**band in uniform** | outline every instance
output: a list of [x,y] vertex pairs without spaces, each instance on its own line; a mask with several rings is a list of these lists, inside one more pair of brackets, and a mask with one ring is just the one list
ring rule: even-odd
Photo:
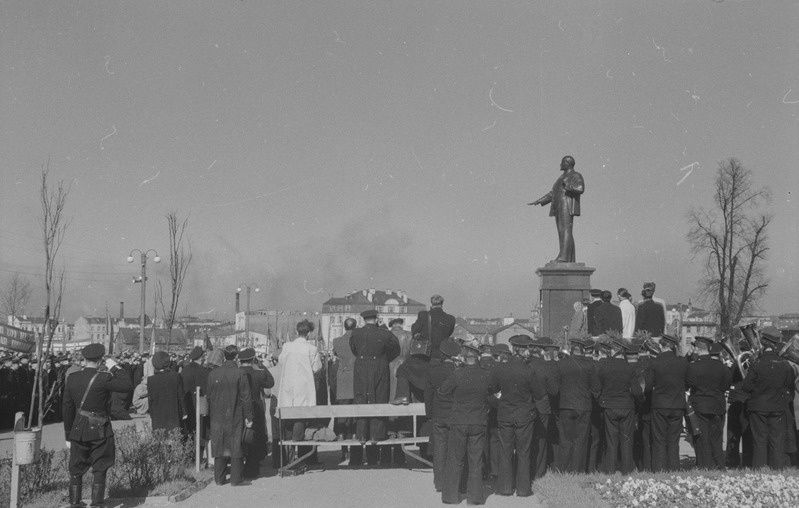
[[529,365],[533,370],[546,395],[536,400],[537,417],[534,421],[532,453],[531,457],[533,478],[537,479],[544,476],[548,466],[554,460],[555,452],[558,442],[558,433],[555,412],[553,405],[559,391],[557,369],[555,363],[544,358],[545,350],[557,347],[550,337],[541,337],[531,342],[530,348]]
[[673,471],[679,469],[679,441],[686,406],[685,402],[686,378],[688,361],[685,357],[677,356],[675,351],[678,341],[674,336],[663,334],[660,344],[663,350],[651,363],[651,381],[646,384],[652,387],[652,465],[654,472],[666,470]]
[[591,388],[592,375],[596,365],[592,358],[585,355],[586,343],[581,339],[571,339],[571,355],[558,362],[557,374],[559,378],[560,438],[559,454],[557,468],[562,472],[574,472],[585,473],[588,459],[587,448],[589,442],[590,422],[593,399]]
[[432,447],[433,461],[433,480],[435,489],[438,493],[443,490],[444,476],[447,455],[449,428],[449,420],[452,409],[452,395],[448,393],[443,393],[438,390],[445,381],[450,378],[456,369],[455,358],[459,356],[461,347],[454,339],[445,339],[441,343],[439,348],[442,354],[442,362],[434,365],[429,369],[427,384],[425,390],[425,406],[426,414],[432,424],[432,430],[430,438],[430,443]]
[[70,449],[69,466],[70,480],[69,491],[70,507],[84,507],[82,500],[82,476],[91,468],[94,475],[91,496],[91,506],[104,506],[106,475],[108,469],[113,466],[115,459],[115,449],[114,434],[107,411],[112,392],[126,393],[131,391],[133,387],[130,378],[117,364],[113,359],[107,359],[104,364],[110,369],[108,373],[98,371],[98,365],[106,351],[102,344],[94,343],[83,348],[82,353],[86,363],[84,369],[67,377],[62,410],[67,443]]

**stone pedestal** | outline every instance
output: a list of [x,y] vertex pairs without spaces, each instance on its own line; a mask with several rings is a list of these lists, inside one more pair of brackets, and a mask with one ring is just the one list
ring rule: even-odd
[[535,271],[540,280],[541,324],[541,335],[551,337],[557,344],[563,344],[564,332],[564,327],[570,324],[574,312],[573,303],[589,297],[589,292],[591,288],[590,277],[596,268],[586,267],[584,263],[561,263],[552,261]]

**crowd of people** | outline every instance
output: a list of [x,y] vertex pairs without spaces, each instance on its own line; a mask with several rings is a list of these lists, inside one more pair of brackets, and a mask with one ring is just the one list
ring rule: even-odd
[[[91,468],[94,474],[92,501],[103,502],[106,470],[114,463],[112,419],[149,413],[154,431],[180,429],[186,438],[194,432],[195,415],[201,415],[200,438],[217,484],[246,485],[259,474],[262,460],[270,454],[267,428],[272,427],[272,465],[277,468],[288,451],[279,446],[278,439],[317,440],[321,431],[325,440],[357,440],[361,446],[342,447],[342,460],[352,466],[404,462],[404,455],[393,446],[375,446],[413,429],[406,422],[378,417],[335,420],[331,432],[326,421],[284,421],[284,428],[278,428],[274,408],[323,404],[425,404],[426,417],[416,430],[431,439],[421,452],[433,462],[433,482],[444,503],[483,503],[485,480],[495,479],[497,495],[531,496],[532,482],[550,470],[575,473],[599,472],[670,471],[680,468],[679,443],[682,435],[693,445],[698,468],[762,467],[781,468],[799,463],[794,399],[799,365],[780,356],[788,343],[772,326],[759,331],[756,345],[746,337],[737,341],[739,349],[750,349],[745,366],[720,340],[698,336],[688,348],[665,330],[665,305],[653,298],[654,284],[644,285],[641,302],[634,305],[626,288],[616,292],[621,305],[611,304],[609,291],[592,291],[586,310],[578,301],[566,346],[546,336],[515,335],[505,345],[454,340],[455,318],[443,310],[444,298],[434,294],[429,311],[420,311],[409,332],[400,318],[382,324],[377,310],[362,312],[363,327],[351,318],[344,321],[345,334],[332,340],[328,349],[312,335],[314,324],[306,320],[297,324],[297,338],[283,345],[277,359],[262,361],[252,348],[194,349],[185,356],[166,353],[107,355],[100,343],[85,347],[81,357],[54,357],[45,362],[53,397],[44,419],[63,422],[70,453],[70,498],[73,506],[80,506],[82,477]],[[14,410],[27,410],[33,369],[22,355],[2,357],[3,423]],[[279,369],[278,387],[275,379],[269,369]]]

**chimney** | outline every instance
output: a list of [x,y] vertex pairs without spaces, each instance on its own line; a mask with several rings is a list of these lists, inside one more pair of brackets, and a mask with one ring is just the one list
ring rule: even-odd
[[235,314],[238,314],[240,311],[240,293],[238,292],[236,292],[235,297]]
[[119,316],[120,320],[124,320],[124,302],[120,302],[120,307]]

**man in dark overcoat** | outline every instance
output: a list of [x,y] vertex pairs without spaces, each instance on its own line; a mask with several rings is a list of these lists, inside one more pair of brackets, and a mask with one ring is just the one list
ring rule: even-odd
[[256,354],[254,348],[247,348],[239,354],[240,369],[244,371],[248,376],[250,383],[253,406],[253,428],[255,436],[253,444],[248,446],[245,453],[244,478],[257,478],[260,468],[260,462],[267,454],[267,437],[265,411],[265,405],[263,397],[263,390],[271,388],[275,385],[274,378],[268,370],[261,365],[255,366]]
[[762,353],[750,368],[743,382],[743,390],[750,395],[747,403],[753,443],[753,452],[752,467],[758,469],[767,466],[774,469],[779,469],[787,466],[786,444],[788,427],[786,421],[789,414],[789,403],[793,398],[795,376],[793,370],[784,359],[778,355],[778,346],[781,342],[781,334],[776,327],[766,327],[761,332]]
[[654,289],[646,288],[641,293],[644,299],[638,306],[636,310],[635,327],[636,331],[648,331],[652,337],[662,337],[665,327],[665,320],[663,306],[653,300]]
[[225,484],[225,473],[228,463],[230,463],[230,483],[234,486],[244,485],[243,475],[244,455],[242,440],[244,427],[251,427],[254,415],[251,391],[247,374],[237,366],[236,359],[239,349],[234,345],[228,345],[224,351],[225,362],[209,374],[207,388],[211,428],[210,436],[214,461],[214,480],[217,485]]
[[[510,496],[515,492],[520,497],[532,496],[530,467],[534,422],[536,415],[535,401],[545,397],[545,390],[534,373],[526,364],[520,353],[529,346],[529,336],[517,335],[508,339],[513,348],[513,356],[505,363],[497,363],[490,373],[490,393],[502,393],[498,400],[497,413],[497,422],[499,434],[499,461],[497,491],[499,495]],[[514,454],[516,458],[516,472],[514,477],[513,466]]]
[[652,416],[651,420],[652,446],[652,467],[655,472],[667,470],[672,471],[679,469],[679,441],[686,405],[685,397],[688,362],[686,358],[676,355],[676,349],[679,339],[664,334],[660,343],[662,351],[651,362],[648,374],[651,378],[646,384],[652,387]]
[[[344,323],[344,334],[333,339],[332,346],[337,362],[335,398],[335,404],[353,404],[354,394],[353,390],[354,380],[355,355],[350,347],[350,338],[357,325],[357,321],[353,318],[345,318]],[[336,418],[334,429],[340,439],[350,439],[355,432],[354,420],[350,418]],[[342,455],[349,452],[349,465],[358,465],[362,463],[362,447],[342,447]]]
[[461,348],[454,339],[446,339],[441,342],[440,348],[444,359],[439,363],[432,366],[429,372],[428,380],[425,390],[425,408],[426,416],[432,421],[432,432],[430,438],[430,443],[433,449],[433,477],[435,490],[439,493],[443,488],[448,445],[449,427],[449,419],[452,408],[452,396],[448,393],[442,393],[438,391],[445,381],[451,377],[456,369],[455,359],[459,356]]
[[694,344],[699,359],[689,365],[687,373],[687,384],[690,391],[690,400],[696,415],[700,430],[700,434],[694,438],[694,445],[696,453],[696,466],[703,469],[725,469],[725,459],[723,453],[723,432],[726,409],[726,399],[725,394],[730,388],[732,381],[732,374],[731,369],[710,355],[710,349],[714,342],[710,337],[696,336]]
[[129,376],[110,358],[105,361],[108,372],[98,372],[98,366],[106,351],[102,344],[94,343],[83,348],[82,353],[86,363],[82,370],[67,377],[62,408],[67,444],[70,450],[69,465],[70,481],[69,490],[70,506],[74,508],[85,506],[82,502],[82,478],[91,466],[93,477],[91,498],[93,506],[102,506],[105,495],[106,475],[109,468],[113,466],[115,459],[115,447],[114,434],[107,411],[111,392],[125,393],[133,389]]
[[594,308],[595,331],[599,334],[607,333],[611,330],[622,334],[623,330],[623,325],[621,308],[611,303],[612,295],[611,291],[603,290],[601,296],[601,303]]
[[420,355],[412,355],[399,366],[396,372],[397,381],[395,398],[390,402],[394,404],[409,404],[412,392],[419,397],[423,397],[427,374],[431,363],[439,363],[443,357],[439,346],[443,340],[451,336],[455,326],[455,317],[443,311],[444,298],[439,295],[432,295],[431,300],[431,309],[427,311],[419,311],[416,320],[411,327],[411,335],[419,334],[430,341],[430,358]]
[[[355,357],[353,381],[354,399],[354,404],[373,404],[388,403],[390,394],[390,381],[389,362],[400,354],[400,348],[396,336],[388,330],[377,326],[378,313],[374,310],[366,310],[360,314],[365,322],[364,326],[353,331],[350,340],[350,347]],[[386,439],[386,422],[384,418],[357,418],[356,423],[356,439],[364,443],[368,440],[377,441]]]
[[[182,368],[181,375],[183,382],[183,386],[186,393],[185,400],[185,406],[188,416],[187,420],[190,435],[194,433],[196,429],[196,391],[199,389],[201,396],[206,396],[207,381],[210,370],[200,363],[205,351],[200,346],[196,346],[189,354],[189,362]],[[204,432],[206,415],[201,417],[203,421],[201,425],[201,433]],[[199,437],[204,447],[207,436],[203,434]]]
[[548,361],[544,358],[544,349],[555,346],[554,341],[549,337],[540,337],[530,342],[530,355],[527,361],[530,367],[536,375],[539,382],[544,389],[545,395],[535,401],[537,416],[534,422],[532,452],[532,466],[533,479],[544,477],[548,466],[554,459],[556,447],[559,439],[556,420],[554,402],[560,390],[556,362]]
[[608,349],[608,356],[598,362],[592,378],[592,390],[600,406],[603,410],[604,448],[600,469],[603,473],[612,474],[617,470],[617,459],[620,458],[619,469],[624,476],[634,470],[633,449],[633,441],[635,426],[634,400],[632,391],[633,383],[637,381],[635,365],[630,364],[620,355],[629,345],[617,340],[600,342],[600,347]]
[[147,379],[147,390],[150,416],[153,430],[161,430],[170,431],[176,429],[180,429],[183,422],[187,417],[185,405],[185,395],[183,381],[180,375],[170,369],[171,361],[169,354],[164,351],[156,351],[152,360],[155,373]]
[[588,455],[586,451],[589,443],[592,402],[591,381],[596,362],[585,356],[585,350],[586,344],[580,338],[571,340],[571,355],[557,362],[557,373],[559,378],[560,392],[559,398],[560,418],[560,453],[558,459],[558,469],[562,472],[574,472],[585,473]]

